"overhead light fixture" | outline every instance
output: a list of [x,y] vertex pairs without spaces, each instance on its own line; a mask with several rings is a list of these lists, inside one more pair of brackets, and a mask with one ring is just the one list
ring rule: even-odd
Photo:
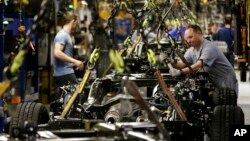
[[203,0],[201,1],[203,4],[207,4],[208,2],[208,0]]
[[6,25],[7,25],[15,20],[12,19],[14,18],[4,18],[3,20],[3,24]]
[[81,3],[82,5],[86,5],[87,7],[88,3],[84,0],[82,0]]
[[4,20],[3,23],[3,25],[6,25],[10,23],[6,20]]

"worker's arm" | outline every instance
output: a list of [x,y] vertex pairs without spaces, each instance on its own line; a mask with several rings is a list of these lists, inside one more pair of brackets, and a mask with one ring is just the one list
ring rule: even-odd
[[187,66],[185,63],[184,64],[182,60],[180,60],[176,63],[172,63],[170,64],[174,67],[173,68],[177,69],[181,69]]
[[192,69],[191,71],[188,67],[185,67],[180,70],[185,74],[194,73],[198,71],[202,68],[203,68],[204,64],[202,60],[197,61],[195,64],[194,64],[190,66]]
[[55,58],[56,58],[62,61],[72,63],[72,65],[76,67],[78,69],[82,70],[83,68],[83,62],[73,58],[74,57],[71,57],[67,55],[63,52],[64,47],[65,46],[59,43],[56,43],[55,46],[54,50],[54,54]]
[[184,73],[185,74],[194,73],[201,69],[202,67],[203,69],[204,64],[202,60],[197,61],[196,63],[190,66],[192,69],[191,71],[189,67],[186,67],[188,66],[184,63],[182,62],[184,61],[179,60],[178,63],[174,64],[175,63],[171,63],[173,67],[173,68],[181,70],[183,74]]

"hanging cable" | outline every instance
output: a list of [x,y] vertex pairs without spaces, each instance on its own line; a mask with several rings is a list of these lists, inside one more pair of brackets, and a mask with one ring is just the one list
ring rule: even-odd
[[166,13],[163,17],[163,18],[160,23],[157,30],[156,37],[158,48],[162,48],[161,47],[159,39],[159,36],[160,30],[162,27],[164,23],[166,18],[173,7],[178,0],[175,0],[171,5],[167,12]]
[[[44,0],[41,4],[41,8],[38,14],[34,16],[33,20],[34,22],[34,23],[30,29],[27,32],[25,36],[26,38],[24,42],[20,45],[19,50],[17,54],[14,59],[9,66],[5,67],[4,70],[5,79],[0,84],[0,96],[4,95],[3,94],[7,89],[10,85],[12,81],[16,76],[17,78],[17,73],[23,62],[23,60],[25,56],[28,52],[30,48],[28,46],[30,42],[30,36],[32,32],[36,33],[36,29],[40,26],[43,26],[44,23],[48,22],[48,19],[44,18],[45,15],[47,11],[45,10],[51,10],[49,6],[47,4],[49,3],[48,0]],[[46,16],[48,16],[47,14]]]

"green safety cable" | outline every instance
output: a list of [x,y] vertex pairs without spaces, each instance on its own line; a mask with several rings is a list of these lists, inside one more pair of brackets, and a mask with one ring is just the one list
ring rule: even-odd
[[144,3],[143,8],[143,10],[145,10],[149,8],[155,10],[157,10],[157,6],[156,6],[155,2],[152,1],[152,0],[148,0]]
[[155,66],[157,61],[157,58],[155,54],[152,49],[148,49],[147,52],[147,54],[148,60],[151,66]]
[[125,67],[124,62],[120,53],[113,49],[110,49],[109,53],[109,57],[112,65],[118,73],[123,73],[125,69]]
[[23,62],[24,58],[26,54],[26,50],[20,50],[17,55],[14,59],[12,65],[10,67],[10,72],[11,74],[15,74],[19,69]]
[[92,65],[99,59],[100,53],[99,49],[95,48],[93,52],[91,53],[89,61],[91,65],[92,63]]

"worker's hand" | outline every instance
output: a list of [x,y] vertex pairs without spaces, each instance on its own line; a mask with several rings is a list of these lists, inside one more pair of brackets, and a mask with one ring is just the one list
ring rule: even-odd
[[83,70],[84,69],[84,65],[82,61],[76,60],[73,62],[73,64],[76,68],[76,70]]
[[161,62],[165,62],[167,58],[167,54],[163,52],[161,52],[158,57],[158,61]]
[[171,75],[171,76],[175,77],[180,75],[181,73],[181,71],[172,67],[173,66],[169,63],[168,62],[169,72]]

